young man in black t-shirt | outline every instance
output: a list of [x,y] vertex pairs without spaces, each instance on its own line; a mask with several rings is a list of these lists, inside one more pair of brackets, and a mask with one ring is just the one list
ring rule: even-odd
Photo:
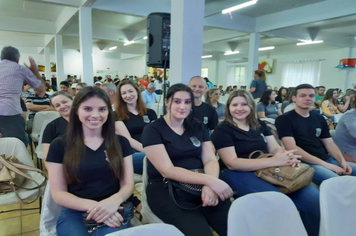
[[193,116],[203,123],[206,128],[212,133],[217,125],[218,123],[218,116],[216,110],[212,106],[202,102],[202,97],[206,91],[207,87],[207,85],[205,81],[202,77],[198,76],[195,76],[191,78],[188,86],[192,89],[194,96],[194,106],[195,104],[194,112]]
[[[302,84],[296,87],[296,95],[292,97],[293,101],[297,104],[295,110],[288,112],[277,118],[275,124],[277,128],[279,136],[287,150],[297,149],[298,151],[294,154],[302,156],[302,161],[308,163],[315,171],[313,182],[320,185],[323,180],[341,175],[356,175],[356,164],[346,162],[340,150],[331,138],[327,124],[324,118],[320,115],[309,111],[310,107],[315,103],[315,90],[310,84]],[[326,153],[321,143],[323,143],[329,154]]]

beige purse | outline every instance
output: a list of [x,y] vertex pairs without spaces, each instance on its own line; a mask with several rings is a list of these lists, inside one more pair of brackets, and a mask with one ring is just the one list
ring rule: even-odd
[[[299,167],[284,166],[278,167],[271,167],[263,169],[258,170],[254,172],[258,177],[274,185],[282,192],[286,194],[292,193],[310,184],[312,180],[314,173],[314,169],[310,167],[310,166],[306,164],[300,163]],[[265,158],[269,158],[273,156],[273,154],[266,154],[259,150],[252,152],[249,156],[249,160],[256,153],[260,153],[260,155],[257,159]]]
[[[10,192],[14,192],[17,198],[20,203],[29,204],[36,201],[40,195],[40,188],[46,185],[46,181],[47,177],[45,175],[40,169],[32,167],[27,165],[21,164],[15,156],[2,154],[0,157],[0,194],[5,194]],[[38,194],[36,199],[27,202],[20,198],[17,192],[18,188],[19,189],[33,190],[38,189]],[[35,171],[41,173],[45,178],[41,184],[37,183],[32,177],[24,172],[23,173],[24,169],[26,171]],[[26,188],[22,186],[26,179],[34,182],[37,186],[30,188]]]

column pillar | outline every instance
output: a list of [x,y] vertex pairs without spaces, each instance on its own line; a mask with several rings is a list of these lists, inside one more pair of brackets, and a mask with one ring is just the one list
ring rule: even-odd
[[62,35],[55,35],[54,40],[55,38],[55,49],[56,65],[57,81],[57,85],[59,89],[59,83],[62,81],[66,80],[66,78],[64,74],[63,51],[63,42]]
[[46,46],[44,49],[44,53],[45,69],[45,76],[47,80],[50,80],[51,76],[51,72],[50,59],[50,48]]
[[171,38],[170,61],[170,66],[169,79],[171,84],[180,83],[188,84],[191,77],[201,74],[202,61],[201,57],[203,52],[203,40],[204,16],[205,0],[180,0],[178,1],[171,1]]
[[247,90],[249,90],[249,87],[253,78],[254,71],[258,69],[259,50],[258,52],[258,50],[260,46],[260,33],[251,33],[250,36],[249,48],[248,65],[247,63],[246,80]]
[[[80,51],[83,64],[81,77],[81,81],[86,83],[89,85],[93,85],[93,73],[92,44],[92,19],[91,10],[93,10],[89,7],[85,7],[81,6],[79,10],[79,29],[80,47]],[[81,75],[77,75],[78,77]]]

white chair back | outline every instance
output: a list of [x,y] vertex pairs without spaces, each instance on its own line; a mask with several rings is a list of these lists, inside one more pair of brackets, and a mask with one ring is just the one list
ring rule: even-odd
[[145,155],[143,162],[143,168],[142,181],[143,185],[141,199],[142,206],[141,215],[150,223],[163,223],[151,210],[148,204],[147,199],[146,193],[145,193],[148,182],[147,165],[147,158]]
[[32,130],[31,135],[33,142],[38,142],[39,137],[43,126],[43,122],[46,120],[50,120],[51,121],[61,116],[60,115],[57,111],[40,111],[42,112],[37,112],[34,118]]
[[339,177],[331,178],[323,181],[320,187],[320,205],[321,215],[320,232],[320,236],[328,236],[351,235],[356,235],[356,177],[352,176],[341,176]]
[[35,150],[36,153],[38,158],[43,159],[44,159],[43,148],[42,142],[43,134],[43,133],[45,129],[48,124],[49,123],[53,120],[52,119],[48,119],[43,121],[42,127],[39,138],[38,139],[38,144]]
[[120,231],[119,231],[105,235],[108,236],[138,236],[136,235],[145,236],[157,236],[161,235],[172,236],[184,236],[184,234],[179,231],[175,226],[167,224],[159,223],[155,223],[157,224],[151,224],[134,227]]
[[289,197],[284,194],[276,192],[260,192],[246,195],[235,200],[230,208],[228,218],[228,236],[235,236],[239,235],[244,236],[259,236],[263,235],[268,236],[307,236],[307,234],[297,210],[294,204]]

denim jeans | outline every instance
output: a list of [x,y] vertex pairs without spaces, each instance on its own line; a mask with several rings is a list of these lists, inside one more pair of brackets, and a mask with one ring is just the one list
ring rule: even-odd
[[[88,230],[89,229],[85,227],[82,217],[83,212],[82,211],[78,211],[64,207],[63,207],[59,217],[58,216],[56,231],[57,229],[57,235],[60,236],[67,236],[71,235],[80,236],[89,236]],[[130,227],[130,223],[123,225],[119,228],[114,229],[107,226],[101,227],[94,231],[91,235],[94,236],[101,236],[114,232]]]
[[133,150],[134,153],[132,155],[133,163],[134,173],[142,175],[143,171],[143,160],[145,156],[145,153],[143,152],[139,152],[134,149]]
[[[292,201],[293,201],[300,213],[301,218],[309,236],[318,236],[319,234],[320,215],[319,196],[319,190],[313,186],[309,185],[288,195]],[[272,191],[281,192],[275,186],[269,183],[258,177],[252,172],[248,172],[232,171],[228,169],[225,169],[220,172],[220,178],[230,185],[230,187],[238,192],[238,196],[242,196],[251,193],[261,192],[268,191]]]
[[[318,185],[319,185],[325,180],[334,177],[338,177],[339,175],[332,171],[320,165],[305,163],[311,166],[315,171],[314,173],[313,182]],[[356,163],[347,162],[347,163],[352,169],[351,177],[352,176],[356,176]],[[333,157],[330,157],[330,158],[326,160],[326,162],[334,165],[340,166],[340,162],[339,164]]]

